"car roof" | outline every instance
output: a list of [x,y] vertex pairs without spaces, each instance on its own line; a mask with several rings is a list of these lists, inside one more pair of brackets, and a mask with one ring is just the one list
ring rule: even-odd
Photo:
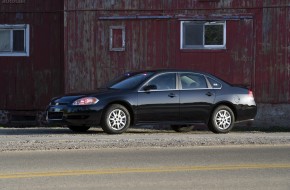
[[129,72],[130,73],[138,73],[151,72],[156,73],[171,72],[190,72],[202,74],[215,76],[211,74],[206,72],[196,70],[182,69],[184,70],[180,69],[153,69],[151,70],[144,70]]
[[213,78],[216,80],[217,80],[222,83],[224,83],[229,85],[231,84],[226,81],[210,73],[209,73],[202,71],[197,70],[183,69],[153,69],[151,70],[144,70],[132,72],[128,72],[131,73],[140,73],[151,72],[156,73],[173,72],[189,72],[205,75],[208,77]]

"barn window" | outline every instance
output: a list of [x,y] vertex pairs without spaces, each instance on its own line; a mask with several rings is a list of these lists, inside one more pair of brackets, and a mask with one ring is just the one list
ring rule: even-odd
[[125,51],[125,27],[123,26],[111,26],[110,29],[110,51]]
[[29,25],[8,25],[4,24],[6,25],[0,25],[0,56],[29,56]]
[[181,21],[181,49],[225,49],[226,47],[226,22],[224,21],[216,21],[212,22],[202,21]]

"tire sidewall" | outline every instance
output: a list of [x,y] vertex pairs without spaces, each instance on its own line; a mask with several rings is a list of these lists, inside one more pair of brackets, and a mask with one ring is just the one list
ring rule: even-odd
[[[123,106],[119,104],[112,104],[106,109],[102,118],[102,121],[101,126],[104,131],[109,134],[120,134],[126,131],[130,125],[130,121],[131,119],[129,111]],[[118,130],[114,129],[110,126],[109,121],[108,119],[111,113],[117,109],[118,109],[124,112],[126,116],[126,124],[122,129]]]
[[[233,128],[235,120],[235,117],[233,112],[232,109],[231,109],[227,106],[218,106],[213,112],[210,119],[209,124],[209,128],[212,132],[217,133],[228,133]],[[225,129],[220,129],[217,125],[215,121],[217,116],[217,113],[221,111],[224,110],[226,111],[230,114],[231,118],[231,123],[229,127]]]

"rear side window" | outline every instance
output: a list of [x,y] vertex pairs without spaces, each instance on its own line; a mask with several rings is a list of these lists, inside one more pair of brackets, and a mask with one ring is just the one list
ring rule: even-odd
[[212,87],[212,88],[219,89],[222,87],[221,83],[220,83],[213,79],[208,77],[209,78],[207,78]]
[[205,78],[203,75],[191,73],[181,73],[180,76],[180,78],[182,89],[193,89],[208,88]]

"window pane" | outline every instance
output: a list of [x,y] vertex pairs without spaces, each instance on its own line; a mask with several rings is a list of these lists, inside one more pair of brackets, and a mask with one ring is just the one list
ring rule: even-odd
[[148,85],[155,85],[157,86],[157,90],[163,90],[176,89],[176,74],[174,73],[168,73],[170,74],[165,74],[158,76],[149,82]]
[[184,24],[184,45],[188,46],[189,45],[203,45],[203,24]]
[[225,41],[226,41],[225,37],[226,33],[225,29],[226,23],[225,21],[209,21],[211,22],[205,21],[182,21],[181,34],[182,39],[181,40],[181,48],[188,49],[224,49],[225,47]]
[[146,73],[132,74],[126,74],[117,79],[108,85],[109,88],[116,89],[132,89],[136,87],[142,83],[146,80],[151,76],[154,74],[150,72],[144,72]]
[[205,45],[223,45],[223,25],[205,25]]
[[213,89],[214,88],[221,88],[222,86],[220,83],[212,79],[213,78],[208,78],[208,80],[210,83]]
[[189,73],[185,73],[180,75],[181,85],[182,83],[182,89],[190,89],[203,88],[207,88],[207,84],[205,79],[204,76],[196,74]]
[[23,52],[25,50],[24,41],[24,30],[14,30],[13,33],[13,51]]
[[10,42],[10,30],[0,30],[0,52],[11,51]]

